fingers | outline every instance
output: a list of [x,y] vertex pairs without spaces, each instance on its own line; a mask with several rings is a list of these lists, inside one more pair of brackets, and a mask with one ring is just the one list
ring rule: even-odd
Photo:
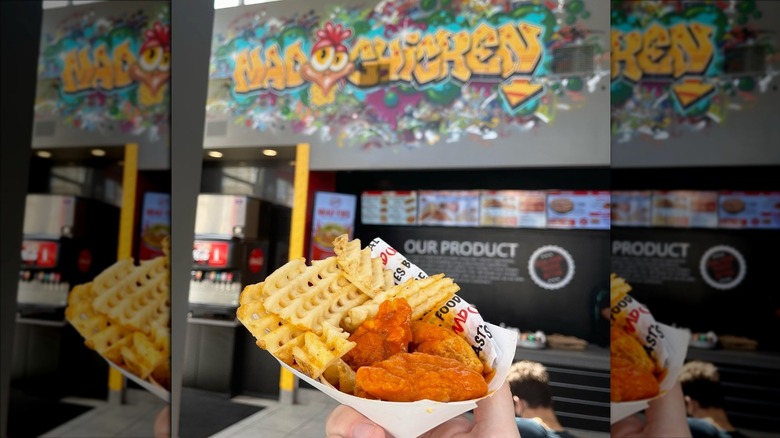
[[644,425],[643,421],[638,416],[630,416],[617,422],[612,425],[610,431],[610,437],[623,437],[640,436]]
[[384,429],[374,423],[353,409],[347,406],[342,405],[333,410],[326,420],[326,438],[386,438]]
[[675,436],[679,437],[690,436],[690,429],[687,422],[686,415],[686,408],[683,394],[678,381],[668,392],[661,397],[649,402],[649,406],[645,413],[648,424],[659,425],[665,434],[672,434],[666,436]]
[[473,436],[486,436],[519,437],[519,432],[515,420],[514,405],[508,383],[505,382],[493,395],[477,402],[477,408],[474,412],[475,423],[474,432],[479,432]]

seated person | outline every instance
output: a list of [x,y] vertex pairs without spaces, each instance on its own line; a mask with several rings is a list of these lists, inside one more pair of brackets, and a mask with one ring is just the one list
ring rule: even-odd
[[735,438],[742,438],[746,436],[736,430],[730,423],[724,407],[724,397],[717,368],[712,363],[699,361],[691,361],[684,365],[679,378],[684,396],[689,425],[693,438],[702,437]]
[[558,421],[557,417],[552,408],[553,404],[551,391],[549,385],[549,378],[546,368],[540,363],[529,361],[520,361],[512,364],[507,378],[513,397],[517,424],[522,438],[575,438],[564,429]]

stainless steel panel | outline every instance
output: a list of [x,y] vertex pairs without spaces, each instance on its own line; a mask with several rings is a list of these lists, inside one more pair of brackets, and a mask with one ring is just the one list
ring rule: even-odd
[[210,236],[228,238],[234,237],[234,232],[239,226],[245,238],[254,238],[257,237],[259,200],[244,196],[240,196],[216,194],[200,194],[198,198],[195,226],[195,234],[199,236]]
[[46,194],[28,194],[26,200],[23,230],[24,236],[43,236],[55,238],[60,238],[63,234],[63,227],[72,228],[74,224],[75,209],[77,198],[73,196],[56,195]]

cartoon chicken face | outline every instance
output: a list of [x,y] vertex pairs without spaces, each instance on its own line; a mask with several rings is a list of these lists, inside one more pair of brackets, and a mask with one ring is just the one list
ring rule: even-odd
[[310,91],[312,104],[319,106],[331,103],[335,100],[335,94],[339,83],[354,71],[354,64],[350,63],[348,49],[343,42],[352,35],[352,30],[343,28],[341,24],[334,26],[329,21],[323,29],[318,30],[316,34],[318,38],[311,51],[311,57],[309,63],[303,66],[301,72],[303,77],[312,83]]
[[131,77],[139,82],[138,95],[141,106],[151,106],[161,103],[170,73],[170,26],[163,26],[158,22],[145,32],[145,40],[142,45],[138,62],[131,66],[129,73]]

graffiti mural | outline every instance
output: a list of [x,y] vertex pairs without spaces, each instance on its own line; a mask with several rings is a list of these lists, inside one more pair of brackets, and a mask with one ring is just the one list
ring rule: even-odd
[[726,123],[728,112],[746,110],[769,89],[769,84],[778,73],[771,65],[779,60],[773,40],[775,36],[755,23],[763,16],[755,1],[694,1],[660,0],[640,2],[613,0],[611,16],[611,72],[612,132],[620,143],[640,137],[662,140]]
[[[360,7],[333,7],[321,16],[312,11],[287,17],[271,16],[260,8],[244,8],[245,12],[224,29],[215,29],[212,50],[207,118],[228,120],[261,132],[280,132],[284,130],[310,135],[315,141],[334,142],[341,147],[370,148],[416,147],[467,140],[488,141],[553,124],[558,111],[577,110],[610,72],[597,66],[608,59],[605,33],[589,30],[583,22],[591,16],[582,0],[517,2],[490,0],[453,1],[449,0],[389,0]],[[558,73],[553,54],[557,49],[587,47],[591,68],[585,71]]]
[[170,35],[169,12],[167,5],[155,2],[150,2],[132,13],[111,13],[107,3],[90,8],[70,8],[74,11],[53,26],[43,29],[38,70],[38,86],[35,110],[37,120],[59,119],[67,125],[89,132],[110,132],[147,136],[152,142],[167,136],[169,121]]

